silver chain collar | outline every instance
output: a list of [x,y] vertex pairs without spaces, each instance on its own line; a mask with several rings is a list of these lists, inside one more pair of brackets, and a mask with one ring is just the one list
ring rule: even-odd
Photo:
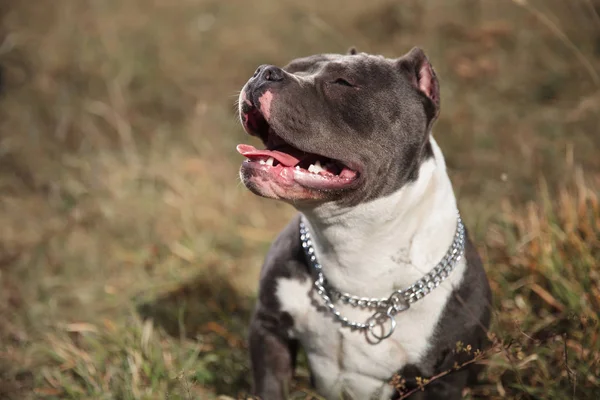
[[[302,218],[300,222],[300,234],[301,244],[308,262],[317,275],[314,284],[316,291],[322,298],[327,308],[333,315],[335,320],[341,323],[343,327],[348,327],[354,330],[361,330],[370,332],[373,337],[380,341],[391,336],[396,326],[395,315],[408,309],[411,303],[418,301],[437,287],[449,276],[464,253],[464,227],[459,213],[457,219],[457,226],[453,242],[442,260],[426,275],[404,290],[396,290],[387,298],[371,298],[355,296],[344,292],[340,292],[327,283],[320,264],[317,259],[309,231]],[[343,303],[358,308],[376,310],[364,323],[352,321],[342,315],[334,304],[334,300],[339,300]],[[377,325],[382,327],[381,333],[373,330]],[[390,327],[386,329],[383,325],[389,320]]]

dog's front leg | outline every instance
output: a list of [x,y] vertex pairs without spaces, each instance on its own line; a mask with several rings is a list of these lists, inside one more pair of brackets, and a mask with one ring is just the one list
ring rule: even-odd
[[254,386],[252,391],[262,400],[272,400],[287,399],[289,392],[289,387],[295,366],[298,342],[290,339],[282,323],[280,315],[261,309],[260,304],[252,318],[249,337],[250,352]]

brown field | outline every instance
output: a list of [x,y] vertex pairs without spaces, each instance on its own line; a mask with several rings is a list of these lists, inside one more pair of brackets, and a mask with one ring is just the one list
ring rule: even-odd
[[[362,51],[398,57],[417,44],[425,49],[441,81],[442,111],[433,133],[444,152],[465,220],[484,259],[494,293],[493,349],[480,359],[487,367],[481,384],[466,394],[466,398],[563,399],[600,399],[600,56],[600,3],[596,0],[378,0],[368,1],[80,0],[0,0],[0,399],[208,399],[240,396],[250,388],[245,343],[246,326],[253,304],[261,261],[272,239],[294,212],[289,206],[253,196],[239,183],[236,144],[250,141],[238,123],[234,103],[238,91],[259,63],[284,64],[292,58],[320,52],[345,52],[352,44]],[[301,362],[293,398],[315,398],[307,388],[307,367]]]

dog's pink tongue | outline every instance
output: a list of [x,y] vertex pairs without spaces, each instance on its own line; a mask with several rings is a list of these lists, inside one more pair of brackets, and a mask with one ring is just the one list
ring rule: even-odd
[[257,150],[254,146],[245,144],[239,144],[236,148],[239,153],[248,158],[264,156],[262,157],[272,157],[278,161],[285,166],[292,167],[299,163],[300,159],[297,158],[290,154],[275,150]]

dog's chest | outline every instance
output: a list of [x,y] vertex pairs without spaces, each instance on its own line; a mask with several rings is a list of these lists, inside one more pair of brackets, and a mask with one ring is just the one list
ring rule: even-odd
[[[281,305],[281,310],[290,314],[294,322],[290,335],[300,341],[307,354],[317,390],[327,398],[378,399],[389,399],[393,391],[388,382],[395,373],[408,363],[417,363],[429,348],[434,331],[452,287],[452,283],[463,270],[460,264],[454,272],[454,279],[449,279],[423,299],[411,305],[409,309],[395,316],[397,325],[391,337],[376,343],[372,340],[368,340],[364,331],[352,331],[334,320],[330,311],[323,306],[324,302],[313,289],[313,282],[309,279],[304,280],[280,278],[277,288],[277,295]],[[342,315],[353,321],[364,322],[372,315],[374,311],[359,309],[336,301],[336,306]],[[364,282],[365,287],[369,287],[369,282]]]

